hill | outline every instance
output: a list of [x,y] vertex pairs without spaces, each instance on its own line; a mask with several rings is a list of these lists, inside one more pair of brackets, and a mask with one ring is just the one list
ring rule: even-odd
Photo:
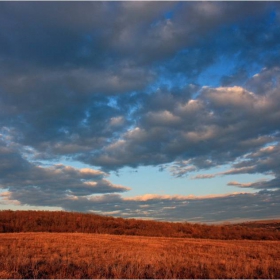
[[240,226],[244,226],[249,228],[253,228],[264,229],[280,231],[280,220],[273,219],[275,220],[266,220],[254,221],[244,222],[239,224]]
[[131,219],[127,219],[110,217],[93,214],[78,213],[58,211],[53,212],[47,211],[16,211],[6,210],[0,212],[0,233],[25,232],[43,232],[94,233],[103,234],[126,235],[148,236],[161,237],[190,238],[219,239],[223,240],[238,239],[265,240],[280,240],[280,232],[278,226],[270,227],[266,226],[258,227],[256,222],[233,225],[208,225],[202,224],[180,223],[151,221]]

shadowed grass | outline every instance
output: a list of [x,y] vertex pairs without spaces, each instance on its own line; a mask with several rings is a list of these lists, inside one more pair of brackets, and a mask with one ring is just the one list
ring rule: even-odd
[[215,239],[222,239],[226,240],[237,239],[266,240],[280,240],[280,232],[276,223],[273,223],[277,226],[253,227],[254,223],[249,226],[245,225],[211,225],[184,223],[176,223],[117,218],[92,214],[66,212],[60,211],[51,212],[47,211],[0,211],[0,233],[15,232],[72,232],[109,234],[122,235],[152,236],[165,237],[177,237]]

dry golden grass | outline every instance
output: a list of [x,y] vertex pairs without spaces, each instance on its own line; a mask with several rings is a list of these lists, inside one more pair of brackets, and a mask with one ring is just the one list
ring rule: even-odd
[[5,233],[0,235],[0,278],[68,278],[181,278],[280,278],[280,241],[219,240],[193,239],[156,237],[122,236],[99,234],[67,233]]

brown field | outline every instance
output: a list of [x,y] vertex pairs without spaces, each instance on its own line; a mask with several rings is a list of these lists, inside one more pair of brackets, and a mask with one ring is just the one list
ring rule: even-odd
[[280,278],[280,241],[230,240],[217,240],[135,236],[99,234],[73,233],[32,233],[0,233],[0,278],[22,278],[26,279],[33,278],[123,278],[270,278]]

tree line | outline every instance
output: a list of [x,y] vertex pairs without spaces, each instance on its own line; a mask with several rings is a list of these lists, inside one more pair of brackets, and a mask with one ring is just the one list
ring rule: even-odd
[[231,225],[214,225],[196,224],[184,222],[165,222],[118,218],[93,214],[61,211],[18,211],[4,210],[0,212],[0,233],[17,232],[69,232],[110,234],[123,235],[134,235],[143,236],[166,237],[194,238],[215,239],[224,239],[222,240],[237,239],[266,240],[280,240],[280,231],[275,229],[255,228],[239,225],[229,224]]

